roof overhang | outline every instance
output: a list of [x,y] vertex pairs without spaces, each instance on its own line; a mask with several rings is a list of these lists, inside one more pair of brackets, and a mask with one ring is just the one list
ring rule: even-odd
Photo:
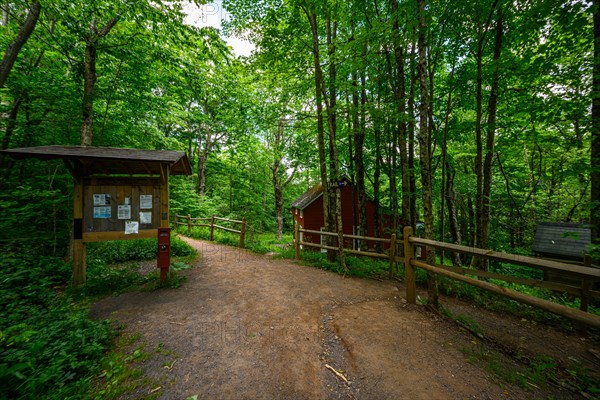
[[77,176],[108,175],[160,175],[162,166],[169,165],[171,175],[192,175],[191,166],[185,152],[165,150],[147,150],[123,148],[96,147],[84,146],[41,146],[39,147],[17,148],[0,151],[5,154],[15,159],[22,159],[35,158],[41,160],[47,160],[62,159],[71,173]]

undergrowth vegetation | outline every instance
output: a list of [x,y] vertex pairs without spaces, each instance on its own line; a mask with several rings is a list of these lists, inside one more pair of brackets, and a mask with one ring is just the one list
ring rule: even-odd
[[[93,385],[94,380],[106,372],[106,357],[115,357],[106,353],[119,331],[106,320],[92,320],[89,315],[89,301],[104,295],[139,288],[150,290],[159,287],[158,272],[143,276],[138,272],[139,265],[131,262],[156,258],[157,241],[147,239],[93,244],[89,246],[87,284],[80,288],[69,287],[73,267],[59,258],[43,256],[30,249],[22,248],[18,251],[7,252],[0,260],[3,279],[0,285],[0,399],[55,399],[95,397],[93,390],[104,390]],[[172,254],[179,269],[185,268],[188,262],[196,256],[195,251],[180,240],[172,238]],[[167,283],[170,287],[180,285],[183,278],[172,272]],[[113,362],[111,369],[121,368]],[[131,357],[122,360],[132,361]]]
[[[293,235],[288,233],[284,234],[281,240],[278,240],[274,233],[259,233],[250,228],[246,233],[244,244],[244,248],[260,254],[273,253],[280,253],[289,249],[293,249]],[[224,231],[215,228],[213,232],[213,240],[218,243],[233,246],[239,246],[240,239],[239,235]],[[205,227],[193,227],[189,232],[186,227],[179,226],[174,232],[197,239],[206,240],[210,240],[210,229]],[[233,228],[239,230],[239,226]]]

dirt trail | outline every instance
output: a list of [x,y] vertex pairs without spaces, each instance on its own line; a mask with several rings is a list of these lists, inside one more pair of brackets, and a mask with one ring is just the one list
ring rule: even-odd
[[[416,306],[406,305],[396,282],[344,278],[336,274],[300,265],[287,260],[277,260],[234,248],[183,238],[203,255],[193,270],[186,271],[187,280],[181,288],[128,294],[107,298],[94,305],[94,316],[114,319],[126,325],[126,331],[141,333],[147,349],[163,349],[142,364],[145,376],[161,387],[159,397],[165,399],[184,399],[195,394],[200,399],[253,399],[260,398],[299,399],[348,398],[371,399],[468,399],[531,398],[533,394],[516,388],[498,386],[488,374],[478,366],[468,363],[460,349],[473,342],[473,337],[462,332],[453,324]],[[325,365],[331,365],[351,382],[347,385]],[[142,387],[133,397],[144,397],[152,387]]]

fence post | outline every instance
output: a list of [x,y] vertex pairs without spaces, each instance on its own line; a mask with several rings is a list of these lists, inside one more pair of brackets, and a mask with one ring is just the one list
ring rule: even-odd
[[240,243],[239,247],[242,248],[244,248],[245,233],[246,227],[246,221],[245,216],[242,220],[241,228],[240,233]]
[[416,284],[414,267],[411,264],[411,262],[414,257],[414,247],[409,240],[413,233],[411,226],[406,226],[403,231],[404,249],[405,271],[406,299],[408,303],[412,304],[416,304]]
[[[589,304],[590,296],[590,292],[592,285],[592,280],[584,278],[582,281],[581,289],[580,310],[587,312]],[[584,266],[588,267],[592,267],[592,257],[587,253],[584,257]]]
[[395,259],[396,253],[395,255],[396,245],[396,235],[395,233],[391,235],[390,244],[389,255],[390,259],[389,270],[389,279],[391,280],[393,276],[393,267],[395,263]]
[[210,236],[209,240],[212,241],[213,241],[214,237],[214,229],[215,219],[215,215],[213,214],[212,216],[210,228]]
[[295,259],[298,260],[300,259],[300,236],[299,234],[300,226],[298,222],[296,222],[295,225],[294,235],[295,255]]
[[188,237],[191,233],[191,216],[189,213],[187,216],[187,223],[188,233]]

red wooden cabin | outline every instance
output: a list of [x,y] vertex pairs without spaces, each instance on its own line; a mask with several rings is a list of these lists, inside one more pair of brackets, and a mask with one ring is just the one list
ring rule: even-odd
[[[323,186],[319,183],[311,188],[292,203],[292,213],[296,222],[301,228],[318,231],[322,230],[325,225],[324,219]],[[338,183],[341,191],[342,215],[342,225],[344,234],[352,235],[356,233],[359,222],[358,208],[358,196],[350,181],[346,179]],[[365,236],[375,237],[375,202],[368,198],[366,204],[367,228],[367,232]],[[382,212],[380,218],[380,226],[377,228],[379,232],[379,237],[389,237],[393,219],[391,215]],[[325,244],[325,237],[320,235],[311,235],[301,233],[301,240],[317,244],[321,243]],[[346,245],[355,249],[358,241],[353,241]],[[374,247],[374,242],[368,242],[369,249]],[[354,197],[355,206],[353,208],[352,201]]]

